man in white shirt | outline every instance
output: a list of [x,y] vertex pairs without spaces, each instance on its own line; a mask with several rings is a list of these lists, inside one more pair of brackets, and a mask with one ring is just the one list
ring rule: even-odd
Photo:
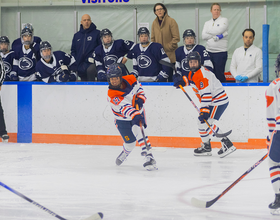
[[262,70],[262,50],[259,48],[253,45],[254,38],[255,36],[255,32],[254,30],[249,28],[250,29],[245,29],[242,34],[244,43],[244,46],[242,46],[236,49],[233,54],[230,69],[231,74],[233,75],[238,83],[249,82],[259,82]]

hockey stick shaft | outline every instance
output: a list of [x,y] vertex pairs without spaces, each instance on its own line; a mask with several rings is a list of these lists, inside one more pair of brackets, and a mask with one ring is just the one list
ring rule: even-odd
[[[142,123],[142,121],[140,121],[140,128],[144,142],[147,150],[150,150],[151,148],[148,144],[146,138],[146,134],[145,136],[144,129]],[[136,109],[139,110],[139,107],[137,103],[136,105]]]
[[206,202],[198,200],[199,199],[192,198],[192,201],[191,201],[193,205],[199,207],[203,208],[207,208],[211,206],[218,200],[223,196],[232,188],[246,176],[253,170],[263,161],[267,158],[268,154],[265,155],[251,167],[236,180],[220,194],[215,198],[212,200]]
[[[216,137],[224,137],[228,136],[231,132],[231,131],[221,134],[216,133],[212,127],[211,126],[205,118],[204,121],[211,130],[212,130],[213,134],[215,134]],[[199,114],[200,110],[199,109],[188,94],[182,86],[183,85],[179,85],[179,86],[184,93],[188,98],[192,104],[198,112]]]
[[[54,217],[55,217],[61,220],[68,220],[64,218],[55,213],[43,206],[33,200],[29,198],[17,191],[13,189],[5,184],[1,182],[0,181],[0,185],[13,193],[17,195],[23,199],[29,202],[37,207],[42,210],[46,212]],[[86,219],[84,220],[99,220],[103,218],[103,214],[102,213],[98,213],[94,215],[93,215]]]

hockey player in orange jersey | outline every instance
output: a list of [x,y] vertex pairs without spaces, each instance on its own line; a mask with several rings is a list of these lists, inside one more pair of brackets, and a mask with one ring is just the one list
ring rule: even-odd
[[[115,124],[121,135],[124,141],[123,150],[116,160],[116,163],[118,166],[122,164],[127,157],[134,148],[137,140],[142,148],[141,156],[145,156],[146,162],[142,165],[148,170],[152,170],[157,169],[155,160],[151,152],[151,148],[150,143],[147,136],[143,136],[141,132],[140,126],[147,127],[146,122],[144,115],[144,110],[143,106],[146,100],[145,94],[143,89],[140,83],[136,79],[134,75],[130,75],[122,76],[122,70],[118,64],[113,64],[108,67],[107,72],[107,78],[109,83],[108,98],[111,108],[115,117]],[[145,143],[145,139],[147,143],[147,147]]]
[[[222,85],[213,73],[206,68],[201,65],[201,57],[197,51],[194,51],[189,54],[187,58],[190,70],[187,77],[187,83],[191,86],[199,100],[201,104],[200,109],[200,113],[198,119],[198,128],[200,136],[202,140],[201,147],[194,150],[194,156],[211,156],[212,152],[210,140],[210,136],[215,130],[215,133],[219,133],[219,128],[215,125],[215,121],[218,121],[227,107],[229,102],[228,97]],[[228,155],[236,150],[231,141],[226,137],[221,139],[222,148],[218,151],[218,155],[222,158]],[[184,81],[182,76],[178,72],[174,76],[174,86],[177,87],[180,85],[185,86],[186,82]],[[207,120],[210,125],[212,129],[208,127],[204,120]]]

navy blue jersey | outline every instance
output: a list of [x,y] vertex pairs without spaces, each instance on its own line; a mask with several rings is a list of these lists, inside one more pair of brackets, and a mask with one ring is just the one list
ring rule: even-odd
[[71,55],[61,51],[55,51],[52,56],[51,61],[50,63],[44,62],[46,61],[42,58],[37,62],[36,67],[36,76],[43,81],[47,83],[54,82],[61,82],[60,77],[60,75],[64,75],[65,74],[63,70],[61,68],[62,64],[67,66],[70,72],[74,71],[73,72],[77,70],[77,66],[75,60],[75,58]]
[[96,48],[94,53],[93,56],[95,60],[98,73],[100,72],[104,72],[105,73],[109,65],[116,63],[121,63],[124,56],[129,53],[135,45],[134,42],[126,40],[118,39],[120,40],[115,40],[111,46],[107,49],[102,45],[100,45]]
[[19,46],[15,48],[15,60],[14,64],[16,69],[17,75],[20,77],[27,77],[35,73],[35,69],[37,61],[41,58],[39,44],[38,44],[34,42],[32,46],[33,49],[30,48],[26,50],[24,46],[24,45]]
[[142,45],[141,44],[137,44],[133,49],[131,55],[132,55],[133,63],[133,69],[132,73],[136,76],[137,76],[139,81],[154,81],[158,78],[159,74],[162,78],[166,79],[168,78],[168,74],[166,72],[168,68],[164,65],[161,65],[158,61],[163,60],[167,62],[171,62],[170,61],[163,48],[161,44],[153,42],[152,42],[146,47],[142,47]]
[[187,50],[185,46],[182,46],[178,48],[175,52],[176,58],[176,67],[177,73],[181,74],[183,77],[183,75],[188,76],[189,71],[190,72],[188,63],[187,58],[188,54],[193,51],[197,51],[200,54],[201,58],[201,64],[203,65],[212,72],[213,72],[213,65],[210,59],[210,57],[204,46],[200,45],[195,45],[191,50]]
[[[13,50],[17,47],[22,45],[22,43],[21,38],[17,38],[17,39],[13,41],[12,45],[11,50]],[[38,44],[40,44],[41,40],[41,38],[36,36],[34,36],[34,40],[32,40]]]
[[10,81],[10,73],[12,72],[16,75],[15,69],[16,69],[14,65],[13,66],[15,55],[14,51],[10,51],[6,54],[0,53],[3,61],[5,72],[6,74],[5,81]]

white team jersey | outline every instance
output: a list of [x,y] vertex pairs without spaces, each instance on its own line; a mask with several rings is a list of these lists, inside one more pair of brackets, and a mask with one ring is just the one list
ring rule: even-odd
[[278,78],[271,82],[267,90],[266,91],[266,100],[267,104],[266,115],[269,132],[269,136],[271,137],[272,132],[275,130],[280,130],[280,78]]
[[229,102],[228,97],[221,83],[212,72],[202,66],[200,69],[193,74],[192,72],[189,72],[188,80],[193,89],[201,103],[201,107],[205,107],[210,105],[215,106],[217,106],[225,104]]

